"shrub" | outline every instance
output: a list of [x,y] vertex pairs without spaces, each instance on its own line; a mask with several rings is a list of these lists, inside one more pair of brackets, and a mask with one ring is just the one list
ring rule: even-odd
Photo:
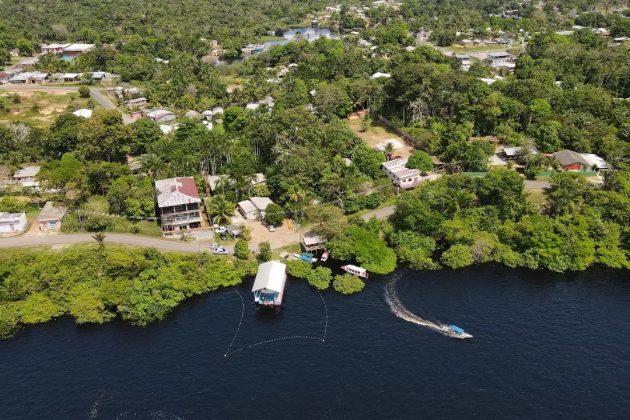
[[328,268],[319,266],[309,272],[306,277],[309,284],[310,285],[318,290],[325,290],[329,288],[332,277],[332,271]]
[[239,239],[236,243],[234,249],[234,254],[236,258],[245,260],[249,258],[249,254],[250,254],[248,243],[244,240],[243,239]]
[[416,151],[409,157],[406,167],[412,169],[417,169],[421,171],[426,172],[433,170],[433,163],[430,155],[423,151]]
[[311,265],[307,262],[300,260],[288,260],[286,266],[287,264],[287,270],[288,274],[296,278],[306,279],[308,275],[311,271]]
[[452,246],[446,251],[442,254],[441,260],[444,265],[453,269],[463,268],[472,265],[474,261],[471,248],[470,246],[462,244],[457,244]]
[[78,92],[79,90],[79,96],[82,98],[89,98],[90,96],[90,91],[88,87],[86,86],[80,86]]
[[260,263],[263,263],[271,260],[272,258],[272,253],[270,243],[267,241],[260,243],[258,249],[259,249],[257,258]]
[[348,274],[342,275],[337,275],[334,280],[333,285],[334,289],[338,292],[347,295],[357,293],[363,290],[365,283],[359,278],[355,276]]

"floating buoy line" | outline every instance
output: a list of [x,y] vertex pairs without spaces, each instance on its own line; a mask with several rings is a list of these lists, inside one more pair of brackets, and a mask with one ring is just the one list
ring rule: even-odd
[[224,355],[225,359],[232,355],[238,353],[248,350],[261,345],[281,341],[297,339],[306,340],[314,340],[324,342],[327,336],[328,320],[328,312],[326,303],[322,295],[319,291],[317,292],[322,302],[324,309],[324,316],[325,322],[322,336],[320,337],[305,335],[301,335],[285,336],[261,341],[232,350],[241,328],[244,316],[245,305],[244,300],[237,288],[232,289],[237,293],[241,301],[241,312],[240,319],[233,337]]

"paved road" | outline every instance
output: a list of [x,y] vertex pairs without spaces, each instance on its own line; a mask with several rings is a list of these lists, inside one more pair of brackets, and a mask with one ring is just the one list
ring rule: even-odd
[[[113,243],[134,246],[151,247],[167,251],[191,252],[210,251],[210,243],[197,241],[187,242],[163,239],[138,235],[110,233],[106,233],[105,243]],[[17,237],[7,238],[0,238],[0,248],[13,248],[43,246],[68,245],[83,243],[96,243],[91,234],[85,233],[79,233],[75,234],[37,235],[25,235]],[[233,251],[231,247],[227,247],[229,252]]]
[[[114,109],[118,109],[117,105],[103,92],[103,89],[92,87],[91,86],[90,91],[91,98],[95,100],[98,103],[105,109],[109,110]],[[124,124],[130,124],[134,121],[128,114],[122,113],[122,116]]]

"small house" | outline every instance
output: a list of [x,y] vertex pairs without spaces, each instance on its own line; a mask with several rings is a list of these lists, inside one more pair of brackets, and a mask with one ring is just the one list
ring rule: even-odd
[[325,238],[312,232],[308,232],[301,236],[301,242],[303,247],[305,251],[310,252],[321,250],[325,249],[325,242],[326,242]]
[[256,220],[258,217],[258,211],[255,205],[249,200],[245,200],[238,203],[238,210],[243,216],[246,220]]
[[553,153],[553,157],[560,165],[564,171],[585,171],[590,170],[590,162],[585,159],[581,154],[570,150],[561,150],[561,151]]
[[79,80],[81,76],[81,73],[64,73],[62,76],[62,80],[65,82],[75,82]]
[[70,45],[71,44],[65,43],[67,44],[51,43],[53,44],[40,44],[40,48],[41,54],[62,54],[64,48]]
[[95,44],[74,43],[76,44],[71,44],[63,46],[61,53],[65,59],[72,59],[82,54],[90,51],[95,48]]
[[40,231],[58,231],[61,227],[61,221],[65,214],[67,210],[65,207],[59,206],[55,206],[51,201],[47,201],[40,213],[38,217],[38,223]]
[[146,117],[151,119],[157,123],[161,123],[168,122],[176,120],[177,116],[174,112],[164,109],[156,109],[150,111],[146,113]]
[[7,233],[22,232],[26,229],[27,225],[27,220],[25,212],[18,213],[14,213],[0,212],[0,233]]
[[137,98],[131,99],[125,102],[125,105],[130,109],[137,108],[141,108],[145,107],[147,103],[147,99],[143,97],[139,97],[141,98]]
[[286,280],[286,265],[276,261],[268,261],[259,266],[252,290],[254,294],[254,301],[257,306],[276,308],[281,308]]
[[18,170],[14,173],[13,178],[14,183],[18,184],[25,187],[39,188],[39,183],[36,178],[41,168],[40,166],[29,166]]
[[421,181],[421,174],[419,170],[415,169],[408,169],[406,166],[408,159],[404,158],[397,158],[383,163],[382,166],[387,175],[391,180],[395,187],[402,189],[408,189],[417,186]]
[[271,199],[267,197],[250,197],[249,199],[238,203],[239,210],[244,217],[248,220],[264,219],[266,209],[268,205],[274,203]]

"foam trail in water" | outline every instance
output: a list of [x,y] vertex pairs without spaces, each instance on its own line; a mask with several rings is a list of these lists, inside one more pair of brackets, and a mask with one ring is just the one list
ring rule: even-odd
[[386,285],[385,290],[385,300],[393,314],[406,321],[432,329],[446,335],[446,326],[435,323],[424,319],[408,310],[405,306],[399,299],[395,287],[397,282],[396,278]]

